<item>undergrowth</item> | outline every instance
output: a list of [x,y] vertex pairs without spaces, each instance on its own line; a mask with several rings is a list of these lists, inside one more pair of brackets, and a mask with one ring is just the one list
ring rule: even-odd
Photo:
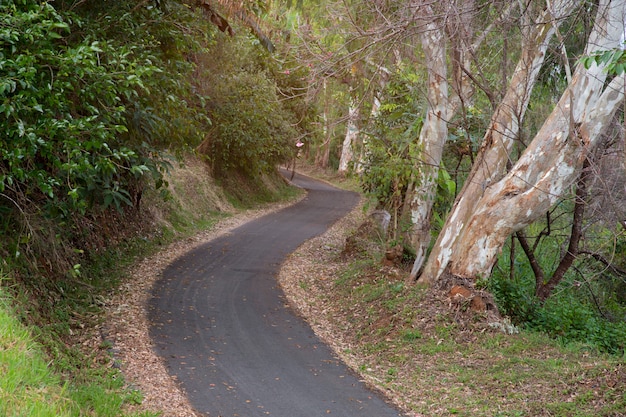
[[[14,309],[15,299],[0,287],[0,367],[2,374],[0,381],[0,415],[16,417],[21,416],[35,417],[44,416],[57,417],[90,415],[116,417],[124,415],[133,416],[152,416],[157,414],[149,413],[124,414],[125,404],[141,402],[141,394],[126,385],[118,371],[109,368],[87,369],[85,362],[90,360],[76,352],[72,354],[78,362],[73,364],[72,370],[80,369],[80,372],[73,372],[73,379],[64,378],[58,369],[62,367],[68,372],[69,367],[51,360],[48,351],[40,342],[43,331],[37,336],[33,334],[33,328],[29,328],[17,320]],[[66,352],[58,358],[61,362],[66,362],[70,355]]]
[[[565,345],[572,343],[586,345],[590,348],[618,356],[626,356],[626,303],[619,298],[623,289],[612,282],[620,282],[623,278],[611,276],[609,269],[604,267],[602,273],[592,270],[587,261],[582,259],[556,288],[548,299],[542,302],[535,296],[535,278],[527,262],[522,258],[515,261],[515,272],[512,277],[509,270],[506,266],[510,265],[508,251],[504,250],[497,267],[486,285],[488,290],[493,294],[501,312],[511,318],[514,323],[529,330],[544,333]],[[552,248],[552,252],[558,252],[558,248]]]

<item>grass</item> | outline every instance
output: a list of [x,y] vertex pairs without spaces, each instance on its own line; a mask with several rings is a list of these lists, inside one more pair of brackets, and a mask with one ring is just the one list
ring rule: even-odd
[[320,285],[312,294],[326,294],[312,303],[326,303],[320,309],[327,311],[333,322],[345,323],[336,329],[341,346],[349,345],[350,349],[341,351],[345,358],[369,380],[416,416],[596,416],[626,416],[626,362],[623,357],[607,355],[583,344],[564,344],[538,332],[522,331],[517,334],[503,334],[487,325],[486,316],[453,307],[441,293],[423,287],[404,284],[401,277],[406,276],[369,259],[354,259],[347,261],[333,253],[320,261],[339,277],[333,282],[310,280],[307,285]]
[[89,415],[107,417],[132,416],[151,416],[157,414],[145,413],[126,413],[126,405],[141,402],[141,397],[139,393],[125,386],[122,376],[118,371],[103,368],[97,369],[85,369],[84,363],[81,372],[75,372],[72,379],[62,378],[57,366],[50,361],[50,357],[41,344],[37,342],[31,330],[19,321],[14,307],[16,300],[0,287],[0,415],[15,417],[64,417]]
[[15,317],[14,313],[10,307],[13,303],[8,294],[0,287],[0,375],[0,415],[7,416],[72,416],[75,406],[67,392],[66,388],[47,366],[46,360],[40,346],[35,343],[31,334]]

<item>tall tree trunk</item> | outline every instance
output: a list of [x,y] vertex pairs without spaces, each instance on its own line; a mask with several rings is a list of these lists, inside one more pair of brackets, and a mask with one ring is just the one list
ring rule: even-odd
[[[448,246],[441,253],[445,254],[444,263],[438,266],[439,273],[429,279],[438,278],[446,266],[452,274],[469,278],[488,276],[505,241],[510,235],[533,222],[559,200],[578,177],[583,161],[594,147],[624,98],[624,75],[616,77],[605,86],[607,75],[603,68],[594,65],[587,70],[579,64],[571,82],[557,105],[532,142],[509,173],[498,182],[487,184],[473,206],[473,212],[466,222],[455,222],[442,231],[444,241],[452,240],[454,244]],[[587,53],[602,49],[617,48],[624,29],[625,0],[605,1],[599,5],[596,22],[587,44]],[[474,199],[478,196],[465,193],[460,199]]]
[[[444,147],[448,134],[448,123],[460,109],[466,105],[473,95],[474,89],[468,76],[470,63],[473,55],[472,50],[479,47],[482,41],[469,45],[473,36],[472,27],[475,5],[473,0],[451,1],[445,3],[445,22],[438,22],[430,5],[423,5],[417,14],[427,16],[431,19],[420,34],[420,39],[425,58],[428,75],[428,106],[426,116],[419,139],[421,158],[416,168],[416,174],[409,185],[405,199],[408,203],[402,209],[403,219],[409,211],[411,228],[408,239],[416,252],[416,257],[411,275],[414,279],[426,258],[426,252],[431,240],[431,217],[437,189],[437,181]],[[450,43],[452,59],[452,84],[448,82],[446,41]]]
[[[367,164],[368,159],[370,155],[369,144],[368,139],[365,134],[362,139],[359,153],[358,160],[355,165],[355,173],[361,174],[364,170]],[[381,103],[379,98],[374,94],[370,116],[373,120],[379,115]]]
[[[466,224],[473,214],[478,201],[477,197],[482,195],[486,187],[500,179],[504,174],[514,145],[519,136],[520,125],[526,111],[532,90],[536,82],[540,69],[543,64],[548,46],[558,24],[574,10],[581,0],[564,0],[553,3],[552,8],[544,11],[522,45],[522,55],[514,71],[506,93],[494,113],[471,171],[458,196],[419,279],[422,282],[429,283],[441,274],[452,256],[452,249],[458,236],[458,231]],[[410,278],[415,279],[421,266],[416,259]]]
[[436,194],[436,183],[444,145],[448,135],[447,120],[449,107],[446,56],[446,40],[443,29],[437,24],[432,21],[427,24],[427,29],[420,33],[420,39],[428,72],[428,105],[425,119],[418,141],[420,148],[420,159],[415,169],[414,189],[408,191],[412,194],[409,202],[412,229],[410,233],[411,243],[416,251],[417,258],[416,262],[420,262],[425,256],[430,240],[430,225],[432,208]]
[[327,87],[327,82],[325,79],[323,83],[324,98],[323,125],[324,141],[318,149],[316,154],[315,163],[318,167],[325,169],[328,167],[330,151],[330,145],[332,138],[332,128],[329,115],[330,103],[329,93]]
[[349,163],[354,159],[354,146],[359,133],[358,122],[359,110],[357,104],[357,100],[353,98],[350,102],[347,121],[346,134],[343,142],[341,155],[338,170],[338,172],[343,173],[348,172]]

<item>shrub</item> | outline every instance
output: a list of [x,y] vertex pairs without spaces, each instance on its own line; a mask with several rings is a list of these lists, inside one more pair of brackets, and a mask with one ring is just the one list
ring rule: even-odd
[[0,153],[0,190],[7,199],[20,206],[32,203],[45,208],[49,214],[66,216],[73,211],[83,212],[96,206],[102,207],[132,205],[131,185],[150,172],[158,181],[161,177],[158,164],[151,158],[152,151],[148,145],[138,145],[129,140],[134,112],[129,103],[140,103],[140,95],[146,91],[143,81],[161,71],[147,58],[133,58],[133,47],[114,45],[107,42],[86,39],[68,46],[64,40],[69,34],[69,20],[60,14],[48,2],[4,2],[0,15],[2,31],[0,43],[3,72],[0,78],[0,111],[9,122],[1,126]]
[[534,277],[527,275],[511,280],[506,276],[494,272],[487,287],[494,296],[501,312],[510,317],[515,324],[524,326],[528,329],[546,333],[565,343],[576,342],[587,344],[602,351],[620,355],[624,354],[626,347],[626,324],[621,320],[611,320],[603,315],[594,303],[589,301],[579,287],[567,281],[563,282],[557,289],[552,297],[542,304],[534,295]]
[[257,178],[259,174],[271,172],[277,164],[288,161],[294,154],[297,135],[295,115],[279,99],[278,89],[271,75],[272,60],[261,50],[245,43],[249,42],[245,38],[225,41],[216,46],[210,57],[205,55],[201,64],[204,70],[203,76],[206,80],[203,86],[203,94],[208,96],[207,106],[213,126],[200,148],[201,152],[206,155],[216,176],[223,177],[234,171],[249,178]]

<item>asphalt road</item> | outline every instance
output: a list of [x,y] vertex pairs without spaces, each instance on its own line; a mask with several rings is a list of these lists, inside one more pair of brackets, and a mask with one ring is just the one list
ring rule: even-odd
[[170,265],[155,286],[149,306],[151,333],[157,351],[165,360],[170,373],[180,382],[196,411],[214,417],[242,416],[307,417],[327,416],[348,417],[382,417],[401,416],[400,412],[389,405],[376,393],[371,391],[318,339],[305,321],[294,315],[275,279],[283,259],[306,240],[322,233],[337,220],[349,212],[359,200],[357,194],[339,190],[309,178],[297,175],[293,182],[308,190],[308,196],[297,204],[250,222],[188,253]]

